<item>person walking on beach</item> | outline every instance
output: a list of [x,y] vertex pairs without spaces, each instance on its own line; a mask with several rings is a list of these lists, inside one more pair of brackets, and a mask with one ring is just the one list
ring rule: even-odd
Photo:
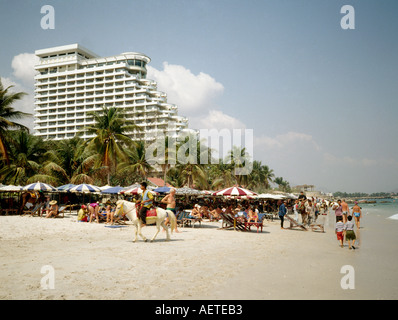
[[349,213],[349,209],[348,205],[345,201],[345,199],[343,199],[341,203],[342,209],[343,223],[346,223],[347,221],[347,217]]
[[146,214],[148,210],[152,207],[153,203],[153,197],[152,193],[148,190],[145,188],[147,188],[147,184],[145,181],[141,183],[142,196],[141,194],[141,207],[139,213],[140,217],[142,221],[142,227],[146,226]]
[[352,211],[355,221],[355,223],[357,227],[357,229],[360,229],[360,218],[362,217],[361,208],[358,204],[358,202],[355,202],[355,204],[353,208],[352,207]]
[[[348,216],[347,219],[348,221],[345,223],[344,228],[345,232],[345,236],[349,246],[349,249],[355,249],[354,244],[355,244],[356,236],[354,230],[355,223],[352,221],[352,216]],[[352,240],[352,244],[351,246],[351,242]]]
[[344,227],[345,227],[343,222],[342,221],[342,216],[336,216],[336,222],[337,220],[335,227],[335,232],[337,236],[337,239],[340,243],[341,248],[343,248],[344,234]]
[[281,221],[281,229],[285,229],[283,227],[284,220],[284,216],[287,214],[287,210],[285,205],[285,201],[282,201],[281,205],[279,207],[279,217]]
[[342,212],[341,200],[339,199],[335,205],[333,206],[333,210],[335,210],[336,222],[337,224],[338,220],[338,217],[341,217],[343,220],[342,215],[343,215]]
[[[176,203],[175,196],[176,190],[175,188],[171,188],[170,193],[164,197],[161,201],[161,203],[163,203],[167,204],[166,210],[168,210],[172,211],[175,216],[176,214]],[[169,218],[168,216],[165,220],[165,224],[166,226],[169,222]],[[175,232],[179,233],[179,232],[177,228],[177,223],[175,227]]]

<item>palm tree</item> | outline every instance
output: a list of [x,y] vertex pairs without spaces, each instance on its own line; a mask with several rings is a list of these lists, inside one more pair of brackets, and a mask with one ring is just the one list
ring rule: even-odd
[[0,150],[7,165],[10,163],[6,141],[8,134],[8,130],[11,128],[16,128],[23,129],[29,131],[26,127],[13,121],[13,120],[22,118],[31,115],[20,111],[13,110],[12,104],[21,99],[27,94],[23,92],[12,93],[8,91],[14,86],[6,87],[5,89],[0,79]]
[[226,164],[230,162],[234,167],[234,172],[236,180],[239,185],[247,185],[249,180],[248,176],[251,172],[250,168],[252,164],[250,160],[251,156],[247,153],[246,148],[241,148],[237,146],[233,146],[229,152],[225,160]]
[[282,177],[279,177],[275,178],[274,182],[277,184],[280,191],[289,192],[291,188],[289,182],[284,180]]
[[118,165],[118,170],[119,170],[127,174],[138,174],[142,180],[146,180],[148,173],[152,170],[152,166],[147,162],[146,157],[146,153],[145,146],[144,142],[140,141],[136,143],[136,148],[131,148],[126,150],[127,159],[126,159]]
[[30,134],[26,131],[22,130],[12,131],[9,136],[9,148],[10,164],[3,167],[0,171],[0,175],[3,181],[12,184],[25,184],[28,180],[28,178],[37,174],[40,173],[41,166],[41,162],[44,158],[43,156],[47,151],[43,140]]
[[117,159],[126,159],[126,148],[133,145],[133,140],[126,134],[134,130],[139,130],[141,129],[134,124],[134,121],[127,120],[120,108],[112,107],[111,108],[103,107],[101,112],[94,112],[88,113],[95,119],[95,125],[84,128],[88,134],[94,134],[95,136],[89,140],[87,146],[97,154],[97,158],[95,164],[95,168],[105,167],[107,172],[107,183],[110,184],[111,165],[113,164],[114,169],[116,172]]

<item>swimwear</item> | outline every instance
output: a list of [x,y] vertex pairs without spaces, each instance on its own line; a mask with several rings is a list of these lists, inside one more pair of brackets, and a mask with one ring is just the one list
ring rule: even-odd
[[175,214],[176,214],[176,209],[174,208],[166,208],[166,210],[170,210],[171,211]]
[[360,212],[354,212],[354,216],[356,217],[360,217]]

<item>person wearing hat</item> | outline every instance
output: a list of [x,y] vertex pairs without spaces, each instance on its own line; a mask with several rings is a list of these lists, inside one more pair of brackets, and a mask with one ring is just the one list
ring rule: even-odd
[[53,200],[49,202],[49,206],[51,206],[47,210],[46,218],[54,217],[55,218],[58,214],[58,208],[57,201],[55,200]]

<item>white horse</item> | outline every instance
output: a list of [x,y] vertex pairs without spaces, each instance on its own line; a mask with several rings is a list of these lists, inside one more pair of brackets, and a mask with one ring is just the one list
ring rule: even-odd
[[[117,206],[115,211],[115,215],[125,214],[128,218],[134,225],[136,228],[135,237],[132,242],[136,242],[138,233],[144,241],[148,240],[141,234],[142,221],[137,215],[135,203],[124,200],[119,200],[116,202]],[[165,240],[169,242],[170,238],[168,227],[164,223],[164,221],[168,216],[170,221],[171,227],[171,234],[175,228],[176,224],[176,218],[173,212],[169,210],[165,210],[161,208],[156,208],[157,212],[157,217],[147,217],[146,220],[147,224],[152,224],[156,223],[157,230],[155,234],[150,241],[152,242],[156,237],[160,231],[160,226],[164,227],[167,235]]]

